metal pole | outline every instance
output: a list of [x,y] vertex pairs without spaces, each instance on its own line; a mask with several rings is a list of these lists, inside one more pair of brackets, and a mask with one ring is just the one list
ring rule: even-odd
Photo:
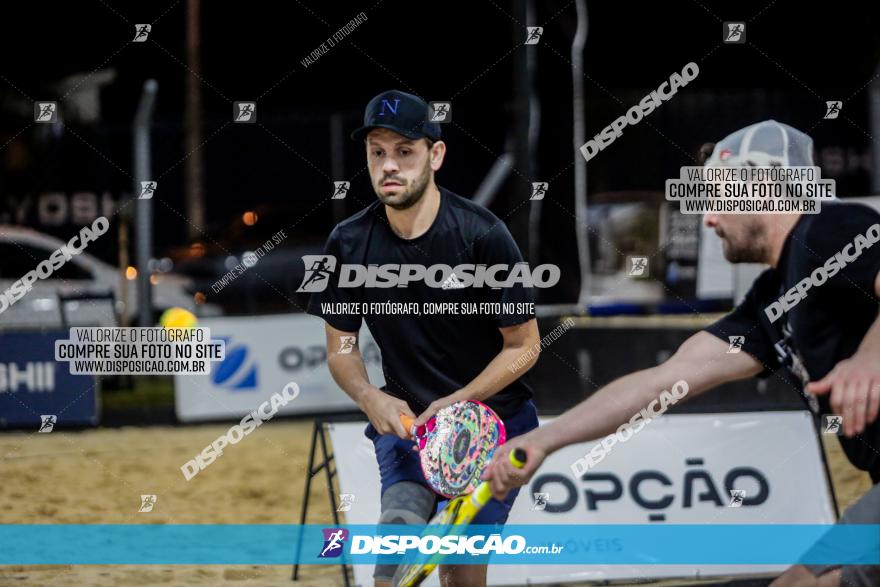
[[[509,135],[506,143],[505,152],[496,160],[475,192],[471,201],[488,208],[494,200],[498,192],[510,174],[512,168],[515,164],[514,156],[512,152],[513,139]],[[530,259],[531,263],[537,263],[536,259]]]
[[585,106],[583,86],[583,53],[588,31],[588,20],[586,0],[576,0],[577,26],[572,45],[573,117],[573,137],[575,157],[574,168],[575,172],[574,189],[576,220],[576,232],[581,281],[578,303],[582,309],[589,303],[591,287],[591,270],[587,207],[587,170],[586,161],[579,149],[585,142]]
[[[513,156],[521,176],[512,185],[509,208],[516,211],[509,215],[507,222],[510,232],[526,256],[532,251],[529,243],[529,225],[530,207],[520,205],[530,197],[534,170],[532,166],[533,160],[530,150],[529,133],[531,125],[530,95],[532,83],[529,65],[530,59],[534,57],[534,52],[529,50],[515,52],[513,79],[513,94],[512,98],[514,115],[513,131],[514,135]],[[513,4],[515,18],[511,25],[516,42],[523,42],[524,32],[520,22],[529,23],[529,0],[516,0]]]
[[[323,458],[323,466],[325,471],[328,490],[328,495],[330,502],[330,507],[334,524],[337,528],[340,524],[334,493],[333,478],[334,474],[331,470],[331,464],[334,459],[334,457],[328,453],[323,421],[318,420],[320,424],[319,437]],[[344,587],[350,587],[350,583],[348,575],[348,564],[346,563],[344,551],[343,551],[340,568],[342,573]]]
[[139,326],[152,326],[152,303],[149,264],[153,249],[152,236],[152,198],[143,199],[139,197],[142,191],[141,181],[154,181],[151,177],[150,136],[150,126],[158,85],[155,80],[150,79],[145,82],[135,118],[133,130],[133,146],[135,175],[134,192],[136,199],[136,253],[138,277],[138,292]]
[[[527,150],[529,161],[527,167],[531,181],[541,181],[542,177],[534,177],[538,170],[538,164],[536,158],[537,143],[540,131],[540,102],[534,86],[534,80],[536,73],[536,45],[525,45],[525,57],[528,89],[527,104],[529,114],[528,121]],[[540,225],[543,200],[533,200],[529,208],[528,231],[529,261],[536,265],[539,261],[540,245]],[[527,0],[525,7],[526,13],[526,18],[525,22],[531,24],[535,23],[535,12],[533,0]],[[531,189],[531,184],[526,188]]]
[[314,468],[314,458],[317,451],[317,441],[319,430],[322,425],[321,421],[316,419],[314,423],[305,480],[305,485],[299,523],[299,534],[297,542],[297,552],[293,569],[292,580],[297,581],[298,579],[300,565],[299,561],[302,549],[302,542],[303,526],[306,522],[310,495],[312,478],[315,473]]
[[[331,151],[331,171],[333,181],[342,181],[347,179],[344,177],[345,169],[345,148],[344,144],[345,140],[342,115],[338,112],[331,115],[329,122],[330,141]],[[331,205],[332,209],[334,225],[344,220],[346,207],[345,200],[333,200]]]
[[205,226],[205,210],[203,173],[202,134],[202,83],[199,78],[200,70],[200,0],[187,0],[186,31],[186,51],[187,65],[191,73],[186,76],[185,122],[186,152],[190,153],[185,162],[186,209],[188,218],[188,235],[190,239],[198,238],[201,233],[201,228]]
[[[879,136],[880,130],[880,76],[880,64],[878,64],[875,77],[871,83],[869,91],[869,114],[873,137]],[[872,151],[872,166],[871,189],[873,194],[880,194],[880,148],[878,148],[874,140],[871,147]]]
[[118,215],[118,234],[119,252],[118,256],[120,297],[122,301],[122,306],[123,310],[119,316],[119,321],[121,327],[129,327],[129,313],[131,309],[129,305],[128,280],[125,274],[126,270],[129,265],[129,217],[124,213]]

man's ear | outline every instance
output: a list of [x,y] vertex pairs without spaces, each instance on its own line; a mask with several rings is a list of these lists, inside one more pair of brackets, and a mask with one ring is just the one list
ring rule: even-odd
[[700,148],[698,152],[698,160],[700,165],[704,165],[711,155],[715,147],[715,143],[704,143]]
[[445,158],[446,146],[443,141],[436,141],[429,151],[430,165],[433,171],[438,171],[441,167]]

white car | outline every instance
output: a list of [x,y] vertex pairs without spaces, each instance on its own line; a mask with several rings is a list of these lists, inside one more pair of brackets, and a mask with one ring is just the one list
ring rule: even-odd
[[[113,294],[116,303],[115,314],[108,299],[69,301],[64,304],[69,325],[86,326],[118,326],[116,316],[128,315],[130,324],[136,324],[138,312],[137,303],[137,280],[127,280],[126,295],[123,300],[121,282],[125,278],[119,269],[108,264],[83,251],[69,260],[45,279],[36,279],[30,291],[0,312],[0,329],[21,329],[61,328],[61,318],[58,294]],[[59,239],[24,227],[0,225],[0,293],[7,291],[12,285],[66,243]],[[215,315],[219,309],[210,305],[196,305],[192,295],[187,292],[188,278],[173,274],[155,274],[152,290],[154,306],[160,311],[176,306],[185,308],[199,315]]]

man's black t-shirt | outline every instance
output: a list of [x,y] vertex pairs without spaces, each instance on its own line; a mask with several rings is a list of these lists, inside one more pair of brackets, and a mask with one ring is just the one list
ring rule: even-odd
[[[765,366],[764,377],[784,365],[802,384],[821,379],[839,362],[852,356],[877,316],[880,303],[875,292],[875,280],[880,269],[880,243],[872,245],[866,233],[880,221],[880,214],[862,204],[825,203],[820,214],[802,216],[787,237],[777,267],[766,270],[757,279],[741,304],[731,313],[706,329],[726,342],[733,336],[744,336],[742,348]],[[880,420],[876,420],[860,435],[853,438],[840,437],[841,444],[851,462],[860,469],[870,471],[875,478],[880,477]],[[821,270],[804,297],[787,292],[822,266],[829,274],[835,266],[846,265],[824,283]],[[814,413],[831,414],[830,393],[816,397],[798,388]],[[779,303],[768,312],[766,308],[787,294],[789,309],[787,313]],[[857,247],[863,250],[853,259]],[[798,297],[797,305],[789,306]]]
[[[420,413],[431,402],[457,391],[477,376],[501,350],[503,340],[499,328],[522,323],[534,318],[531,291],[521,284],[495,289],[488,287],[457,287],[453,280],[450,287],[431,287],[423,281],[410,282],[407,287],[338,287],[339,275],[338,270],[330,278],[326,290],[311,295],[308,313],[318,316],[339,330],[357,333],[364,319],[381,352],[387,392],[407,402],[415,413]],[[383,205],[378,200],[360,212],[337,225],[327,240],[325,254],[335,256],[338,268],[341,264],[379,265],[394,264],[447,265],[451,267],[462,264],[507,264],[510,268],[523,261],[518,247],[504,224],[488,210],[441,187],[441,203],[435,220],[425,234],[413,239],[400,238],[390,227]],[[486,303],[512,304],[513,312],[465,314],[443,314],[331,313],[329,305],[359,303],[362,310],[370,304],[385,302],[415,304],[420,308],[427,303],[467,303],[469,308]],[[520,378],[485,401],[503,418],[515,412],[533,394],[528,385]],[[499,273],[499,279],[504,279],[507,273]]]

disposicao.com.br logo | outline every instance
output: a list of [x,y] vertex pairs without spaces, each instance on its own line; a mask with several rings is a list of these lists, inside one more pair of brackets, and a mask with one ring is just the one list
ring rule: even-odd
[[[413,551],[427,555],[437,554],[446,555],[468,555],[479,556],[484,555],[557,554],[565,548],[561,545],[528,546],[523,535],[509,535],[503,538],[500,534],[448,535],[444,536],[432,535],[392,535],[351,535],[350,555],[405,555]],[[321,557],[339,556],[330,552],[341,552],[341,546],[335,547],[338,542],[344,542],[349,536],[339,537],[337,532],[341,529],[324,529],[325,539]],[[329,539],[328,536],[337,536],[336,541]]]
[[420,264],[385,264],[381,265],[337,264],[337,259],[332,255],[303,255],[305,274],[297,292],[320,292],[326,289],[333,274],[338,272],[337,288],[355,288],[359,287],[380,288],[406,287],[411,283],[424,282],[429,288],[458,289],[469,287],[481,287],[500,288],[521,285],[525,287],[548,288],[557,284],[561,275],[560,267],[553,264],[541,264],[532,269],[525,263],[484,265],[480,264],[459,264],[454,266],[438,264],[428,266]]
[[344,545],[349,536],[349,530],[341,528],[322,529],[324,539],[322,548],[318,556],[320,558],[335,558],[340,556],[344,549]]

